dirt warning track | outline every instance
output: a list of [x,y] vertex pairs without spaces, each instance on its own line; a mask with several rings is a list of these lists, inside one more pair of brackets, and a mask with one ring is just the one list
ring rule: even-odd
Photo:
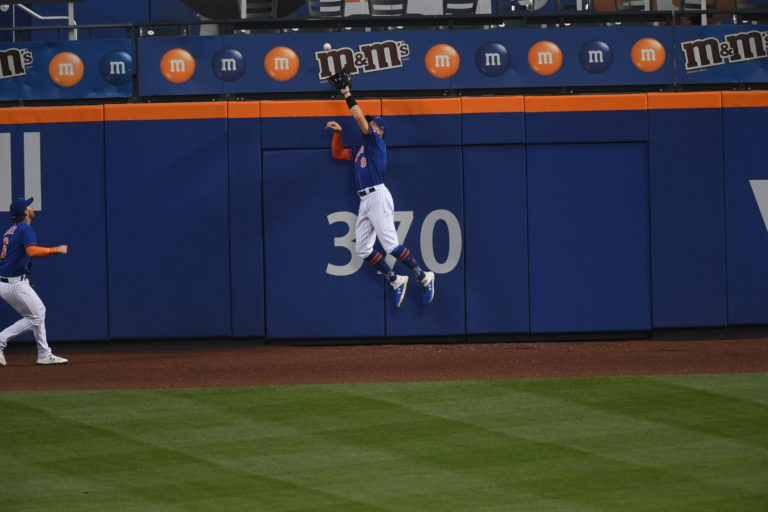
[[278,345],[238,342],[166,342],[155,344],[148,342],[96,344],[59,344],[54,347],[57,354],[70,359],[70,364],[56,367],[35,366],[34,347],[28,344],[10,345],[6,351],[7,366],[0,368],[0,391],[35,390],[153,389],[369,382],[410,382],[423,381],[674,374],[768,372],[768,338],[738,339],[667,341],[648,340],[620,341],[434,344],[316,346]]

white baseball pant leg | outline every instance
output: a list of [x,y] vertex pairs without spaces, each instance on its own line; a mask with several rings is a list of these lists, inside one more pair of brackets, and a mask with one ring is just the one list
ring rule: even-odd
[[394,222],[394,210],[393,199],[388,189],[382,185],[378,185],[376,191],[361,197],[356,226],[356,251],[359,257],[364,258],[371,254],[377,236],[387,254],[391,253],[399,244]]
[[33,332],[37,344],[38,358],[44,358],[51,355],[51,350],[47,342],[45,326],[45,317],[46,309],[43,303],[27,279],[14,283],[0,283],[0,297],[22,316],[20,320],[0,332],[0,348],[4,348],[10,340],[30,330]]

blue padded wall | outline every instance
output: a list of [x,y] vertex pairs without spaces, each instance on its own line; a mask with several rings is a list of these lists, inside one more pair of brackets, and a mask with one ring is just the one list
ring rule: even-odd
[[274,149],[309,148],[330,148],[332,132],[325,129],[327,121],[337,121],[343,128],[343,141],[346,146],[362,145],[362,137],[356,124],[351,116],[336,116],[330,115],[321,117],[283,117],[277,118],[271,117],[262,119],[262,145],[265,150]]
[[135,121],[106,122],[106,177],[109,268],[110,333],[113,338],[164,338],[228,336],[232,334],[230,304],[230,243],[226,119],[199,119],[193,120]]
[[462,115],[462,141],[463,145],[478,144],[484,145],[491,144],[498,144],[521,143],[525,141],[525,115],[521,112],[518,113],[487,113],[477,114],[471,113]]
[[[724,201],[722,137],[722,109],[657,109],[649,111],[650,125],[649,152],[653,287],[653,326],[658,327],[726,326],[726,299]],[[706,126],[707,130],[693,130],[689,128]]]
[[262,186],[260,132],[260,119],[228,119],[229,203],[230,253],[232,300],[232,334],[237,337],[248,336],[264,337],[265,333],[264,270],[262,224]]
[[[407,236],[399,235],[399,241],[413,253],[424,268],[435,272],[435,299],[432,304],[426,306],[421,303],[423,288],[406,267],[399,263],[394,266],[395,272],[411,276],[404,304],[398,311],[393,308],[391,288],[387,286],[386,320],[387,336],[400,336],[463,334],[465,330],[464,312],[465,308],[463,241],[463,208],[461,150],[457,147],[429,147],[425,148],[396,148],[388,150],[388,170],[387,185],[393,195],[396,212],[413,212],[412,222]],[[452,231],[449,224],[457,231]]]
[[500,146],[479,146],[465,147],[463,151],[466,259],[466,306],[467,332],[471,334],[508,332],[521,333],[529,332],[528,254],[526,164],[526,149],[521,144]]
[[[384,279],[354,254],[354,224],[359,202],[350,163],[332,159],[329,149],[267,151],[263,152],[264,244],[265,248],[267,336],[276,338],[319,337],[383,336],[385,332],[384,319]],[[350,263],[354,267],[343,275],[328,273],[329,266],[346,268]]]
[[723,112],[723,129],[726,203],[728,324],[768,324],[768,237],[768,233],[759,208],[751,180],[768,180],[768,171],[765,136],[768,123],[768,108],[725,108]]
[[[35,223],[42,245],[70,244],[70,255],[36,261],[33,277],[48,308],[50,340],[220,337],[321,338],[623,331],[768,323],[768,194],[762,127],[768,123],[768,109],[735,105],[722,108],[701,107],[694,96],[681,108],[671,96],[645,110],[574,113],[442,114],[414,116],[415,133],[406,115],[390,116],[388,181],[394,200],[400,238],[425,267],[436,272],[436,299],[429,307],[420,304],[421,286],[412,279],[402,309],[393,309],[391,290],[383,278],[354,254],[354,226],[358,205],[351,163],[332,160],[327,119],[337,119],[345,126],[345,142],[351,146],[362,140],[350,116],[321,116],[318,109],[309,117],[261,117],[264,106],[195,104],[170,106],[104,106],[117,114],[106,119],[158,117],[207,117],[200,119],[25,123],[9,113],[0,129],[11,139],[13,194],[24,194],[23,133],[40,132],[44,207]],[[592,113],[617,122],[614,132],[592,129]],[[0,322],[7,325],[17,316],[3,305]],[[398,273],[409,272],[397,262]]]
[[404,147],[427,146],[460,145],[462,133],[461,126],[461,116],[457,114],[432,114],[430,115],[385,115],[388,125],[387,139],[389,147],[406,146]]
[[531,332],[549,332],[633,330],[650,330],[650,266],[647,151],[646,143],[624,144],[537,145],[528,147],[528,209],[530,256]]
[[647,111],[643,110],[625,111],[569,112],[546,112],[526,113],[525,117],[526,125],[526,142],[530,144],[535,143],[561,143],[646,141],[648,137]]

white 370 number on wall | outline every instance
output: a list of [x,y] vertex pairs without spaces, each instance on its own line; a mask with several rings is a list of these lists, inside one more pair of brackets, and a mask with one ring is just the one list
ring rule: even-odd
[[[421,256],[425,267],[437,274],[446,274],[453,270],[460,260],[462,248],[462,236],[459,221],[449,210],[439,209],[431,212],[426,216],[422,224],[419,239]],[[334,246],[345,249],[348,253],[348,262],[343,265],[327,264],[326,273],[335,276],[350,276],[359,270],[364,262],[355,252],[355,227],[357,219],[356,214],[346,211],[339,211],[327,215],[329,226],[338,223],[344,223],[348,227],[344,235],[334,238]],[[443,261],[439,261],[435,254],[433,241],[435,228],[439,222],[444,223],[447,229],[449,243],[448,252]],[[414,217],[413,211],[396,211],[393,216],[397,226],[397,235],[402,244],[412,226]],[[396,259],[392,256],[387,256],[387,263],[393,267]]]

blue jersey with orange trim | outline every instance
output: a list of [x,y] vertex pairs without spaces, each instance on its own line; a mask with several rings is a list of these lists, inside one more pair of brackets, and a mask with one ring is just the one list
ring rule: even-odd
[[368,135],[363,135],[363,146],[350,149],[354,157],[355,178],[357,183],[358,191],[364,189],[384,183],[384,176],[386,171],[387,157],[387,151],[386,144],[381,136],[377,135],[372,128]]
[[0,250],[0,277],[17,277],[31,272],[31,259],[26,252],[26,248],[33,245],[37,245],[37,240],[36,233],[33,227],[25,222],[21,222],[12,226],[4,233]]

